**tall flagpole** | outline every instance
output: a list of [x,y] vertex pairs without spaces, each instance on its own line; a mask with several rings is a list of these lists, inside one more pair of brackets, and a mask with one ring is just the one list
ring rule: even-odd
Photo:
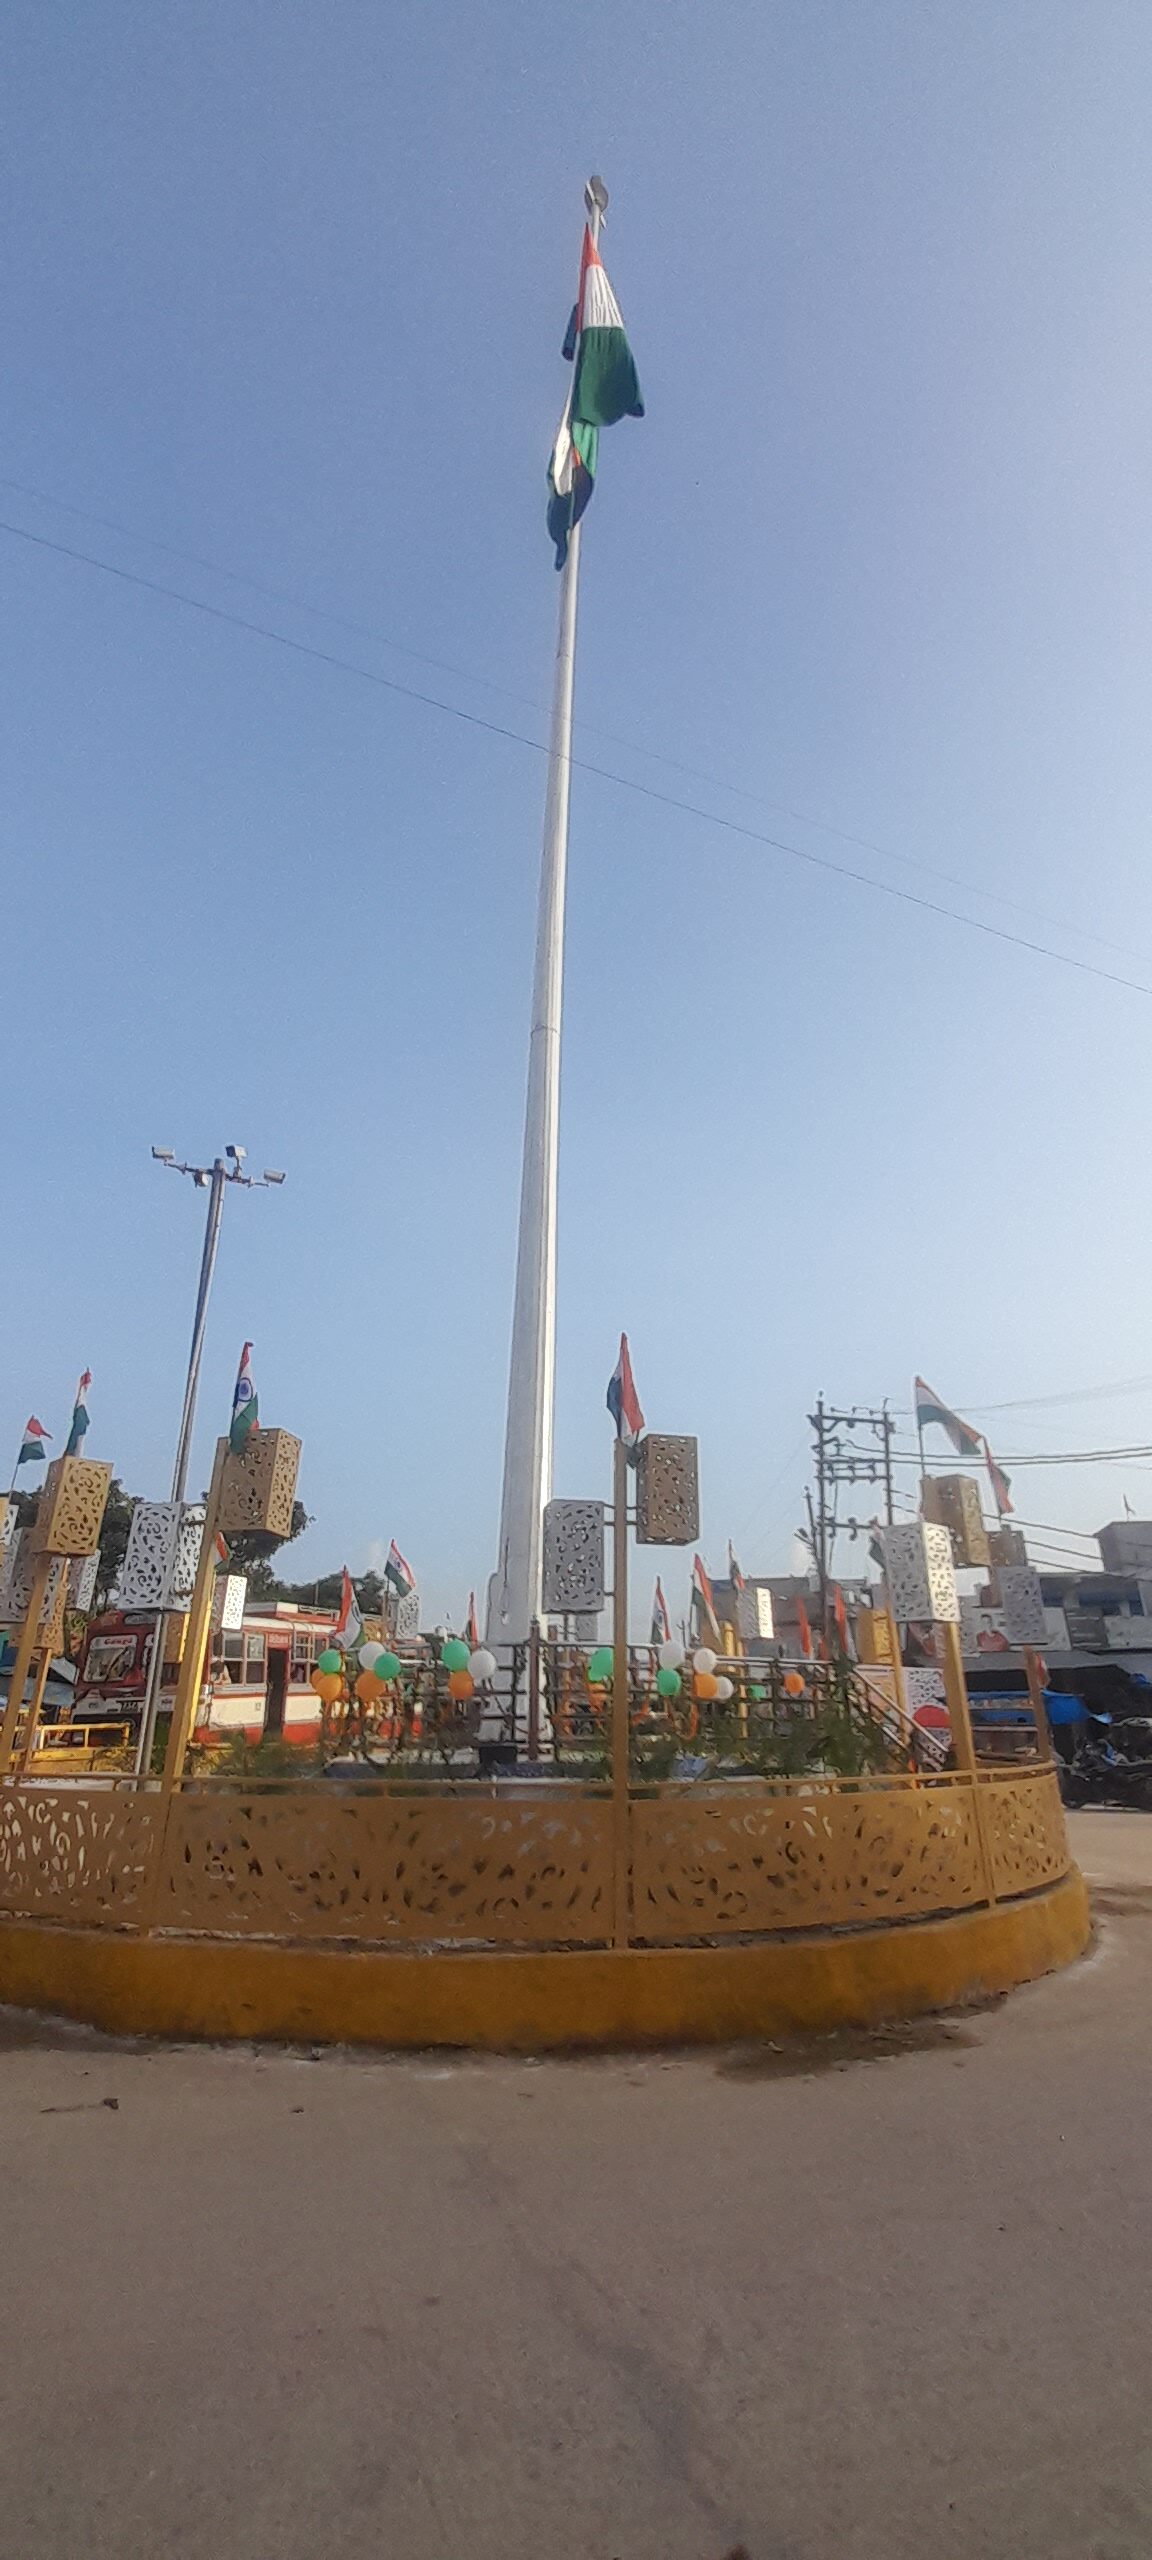
[[[552,1489],[555,1358],[559,1097],[564,933],[580,531],[579,524],[570,533],[560,586],[548,772],[540,881],[498,1561],[488,1594],[487,1635],[489,1643],[523,1643],[540,1611],[543,1511]],[[592,179],[584,190],[588,225],[596,244],[607,197],[600,181]]]

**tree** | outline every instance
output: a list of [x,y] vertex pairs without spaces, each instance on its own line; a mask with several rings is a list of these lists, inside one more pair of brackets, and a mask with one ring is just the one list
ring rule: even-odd
[[282,1546],[297,1539],[309,1524],[309,1516],[302,1502],[296,1500],[293,1504],[291,1528],[286,1539],[267,1531],[239,1532],[228,1540],[230,1569],[247,1575],[250,1597],[271,1599],[292,1597],[291,1593],[273,1574],[270,1560]]
[[[342,1588],[342,1569],[305,1583],[278,1586],[275,1596],[303,1606],[337,1609],[340,1603]],[[353,1589],[362,1615],[379,1617],[383,1608],[383,1584],[378,1572],[372,1570],[361,1576],[351,1577]]]
[[[100,1559],[96,1581],[93,1606],[97,1612],[107,1608],[124,1560],[132,1514],[137,1497],[128,1495],[119,1479],[113,1477],[110,1485],[98,1543]],[[18,1526],[24,1530],[34,1525],[39,1513],[41,1489],[30,1492],[18,1492],[16,1496]]]
[[94,1606],[96,1610],[106,1609],[123,1565],[133,1510],[137,1497],[128,1495],[119,1479],[112,1477],[99,1538],[100,1563],[97,1572]]

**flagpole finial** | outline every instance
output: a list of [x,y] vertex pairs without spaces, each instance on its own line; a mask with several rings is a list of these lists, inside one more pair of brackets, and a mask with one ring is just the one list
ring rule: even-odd
[[585,204],[591,221],[595,215],[601,221],[606,213],[609,201],[608,191],[601,177],[593,173],[586,182],[584,193]]

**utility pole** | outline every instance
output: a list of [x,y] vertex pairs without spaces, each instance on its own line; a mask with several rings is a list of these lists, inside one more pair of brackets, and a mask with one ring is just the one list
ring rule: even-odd
[[[883,1484],[887,1523],[894,1520],[893,1443],[895,1424],[886,1402],[879,1408],[830,1409],[821,1394],[809,1421],[813,1434],[813,1456],[817,1502],[808,1501],[810,1543],[817,1575],[822,1619],[826,1618],[834,1543],[840,1525],[837,1515],[837,1490],[842,1484]],[[854,1520],[844,1524],[854,1536],[861,1524]]]
[[[206,1222],[170,1498],[176,1504],[184,1502],[209,1298],[217,1257],[225,1192],[228,1187],[257,1188],[282,1186],[285,1173],[267,1168],[259,1179],[244,1174],[245,1148],[232,1144],[207,1167],[176,1160],[172,1149],[152,1146],[153,1160],[192,1179],[196,1188],[208,1190]],[[165,1611],[158,1615],[134,1768],[138,1778],[148,1772],[162,1677]]]

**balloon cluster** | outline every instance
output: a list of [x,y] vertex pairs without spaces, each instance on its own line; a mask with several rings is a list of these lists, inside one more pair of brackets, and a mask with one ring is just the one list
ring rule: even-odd
[[399,1678],[401,1669],[399,1657],[380,1642],[369,1640],[362,1644],[356,1657],[360,1666],[355,1682],[355,1695],[362,1705],[372,1705],[379,1700],[385,1688]]
[[471,1650],[464,1640],[450,1637],[442,1644],[439,1657],[440,1665],[447,1673],[449,1694],[458,1704],[467,1701],[478,1687],[485,1687],[494,1679],[497,1669],[496,1657],[486,1648],[481,1647]]
[[[724,1704],[730,1701],[734,1693],[733,1682],[725,1675],[717,1676],[717,1655],[710,1647],[700,1647],[693,1653],[691,1662],[692,1692],[698,1702]],[[659,1647],[656,1686],[658,1694],[669,1700],[679,1696],[683,1686],[684,1649],[673,1642],[667,1642]]]

